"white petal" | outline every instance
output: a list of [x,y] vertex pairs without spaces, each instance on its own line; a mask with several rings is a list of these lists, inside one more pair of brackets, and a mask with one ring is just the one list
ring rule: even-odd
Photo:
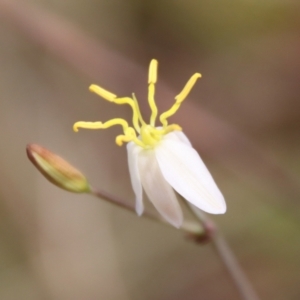
[[[184,143],[189,146],[193,146],[192,145],[190,141],[186,135],[181,131],[177,130],[173,131],[164,136],[164,139],[170,139],[180,141]],[[160,126],[157,126],[156,129],[161,129],[164,127]]]
[[179,229],[183,221],[183,216],[182,211],[177,199],[174,191],[171,186],[167,183],[162,174],[160,170],[153,150],[144,150],[139,153],[139,168],[141,180],[144,189],[149,199],[162,216],[170,223]]
[[192,147],[191,143],[185,134],[181,131],[173,131],[169,133],[163,138],[166,139],[170,139],[183,142],[185,144]]
[[131,142],[127,144],[128,164],[132,187],[134,191],[136,199],[135,207],[136,211],[139,216],[143,213],[144,208],[143,201],[143,194],[140,176],[138,166],[138,155],[141,150],[141,148],[134,143],[132,142]]
[[182,196],[197,207],[209,213],[216,214],[224,213],[226,210],[226,204],[222,194],[221,193],[199,155],[194,149],[181,142],[170,139],[164,139],[155,149],[156,157],[162,173],[167,182]]

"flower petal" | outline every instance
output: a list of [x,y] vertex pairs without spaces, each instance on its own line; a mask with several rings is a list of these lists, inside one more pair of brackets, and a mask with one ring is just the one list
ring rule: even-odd
[[128,163],[130,176],[132,187],[134,191],[136,199],[136,202],[135,207],[136,211],[139,216],[143,213],[144,209],[143,200],[143,194],[140,176],[138,166],[138,155],[141,150],[142,149],[133,142],[129,142],[127,145]]
[[170,223],[174,226],[178,228],[180,227],[183,221],[183,216],[182,211],[174,191],[164,178],[161,172],[153,150],[144,150],[140,152],[138,161],[141,180],[144,189],[149,199],[162,216]]
[[155,153],[161,172],[168,183],[182,196],[197,207],[209,213],[216,214],[224,213],[226,210],[226,204],[224,198],[209,172],[197,152],[193,148],[188,146],[184,143],[171,139],[164,139],[155,149]]
[[171,139],[173,140],[180,141],[185,144],[192,147],[191,143],[185,134],[181,131],[173,131],[169,133],[163,138],[166,139]]

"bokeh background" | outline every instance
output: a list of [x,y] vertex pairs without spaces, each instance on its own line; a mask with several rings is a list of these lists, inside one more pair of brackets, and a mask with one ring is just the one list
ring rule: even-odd
[[147,68],[152,57],[159,60],[159,78],[156,97],[160,111],[169,107],[189,77],[197,71],[204,75],[172,120],[182,126],[210,169],[227,201],[228,213],[214,218],[261,299],[299,299],[300,251],[299,227],[300,223],[300,100],[300,2],[291,0],[221,0],[187,1],[159,0],[152,1],[122,0],[0,0],[0,269],[0,299],[125,300],[155,299],[166,300],[202,300],[241,299],[210,244],[199,246],[185,240],[181,232],[136,216],[110,204],[88,196],[67,193],[48,183],[32,166],[25,154],[26,143],[36,142],[61,155],[84,172],[95,186],[133,202],[133,194],[129,181],[125,148],[116,147],[114,140],[120,128],[101,131],[81,131],[76,134],[72,131],[73,123],[80,120],[104,121],[114,117],[130,118],[130,108],[113,105],[88,92],[88,85],[96,83],[121,96],[135,92],[142,106],[143,115],[150,116],[147,104]]

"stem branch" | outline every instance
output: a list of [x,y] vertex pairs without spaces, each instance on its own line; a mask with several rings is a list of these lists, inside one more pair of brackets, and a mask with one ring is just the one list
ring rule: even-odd
[[253,288],[239,264],[235,256],[231,250],[225,239],[219,231],[216,224],[201,211],[193,206],[190,206],[187,202],[187,205],[197,219],[205,229],[214,249],[221,260],[225,268],[230,276],[232,281],[237,289],[240,295],[242,300],[260,300]]
[[[114,204],[127,210],[135,214],[136,214],[135,208],[133,204],[115,196],[110,194],[105,191],[100,190],[96,189],[92,189],[91,194],[96,197]],[[200,236],[205,234],[205,231],[201,224],[200,227],[198,223],[199,222],[192,222],[184,221],[180,229],[184,231],[189,235],[196,236],[194,235]],[[145,217],[154,221],[157,221],[161,223],[170,227],[174,228],[171,224],[156,214],[150,212],[146,210],[143,213],[143,217]]]

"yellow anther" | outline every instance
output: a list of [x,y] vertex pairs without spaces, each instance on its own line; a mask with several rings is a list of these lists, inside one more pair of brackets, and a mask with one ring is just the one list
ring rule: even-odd
[[109,101],[113,102],[114,100],[117,96],[114,94],[94,84],[92,84],[89,88],[90,91],[95,93],[105,99]]
[[73,126],[73,130],[76,132],[78,132],[78,128],[91,129],[99,129],[104,128],[101,126],[103,126],[102,122],[90,122],[78,121],[80,122],[76,122]]
[[175,114],[183,101],[187,96],[196,82],[198,78],[201,78],[201,74],[197,73],[193,75],[186,84],[180,94],[179,94],[175,97],[176,101],[174,105],[167,111],[161,114],[160,116],[160,120],[164,127],[166,127],[168,123],[167,118]]
[[112,102],[120,105],[125,104],[127,104],[131,106],[131,107],[134,106],[133,100],[131,98],[127,97],[123,97],[121,98],[116,98],[112,100]]
[[149,70],[148,81],[149,85],[150,83],[154,83],[155,84],[157,80],[157,73],[158,65],[158,61],[154,59],[152,59],[150,63]]
[[199,73],[197,73],[193,75],[186,84],[182,91],[175,97],[176,101],[177,102],[181,103],[187,96],[190,92],[195,83],[196,83],[197,79],[202,77],[203,76]]

